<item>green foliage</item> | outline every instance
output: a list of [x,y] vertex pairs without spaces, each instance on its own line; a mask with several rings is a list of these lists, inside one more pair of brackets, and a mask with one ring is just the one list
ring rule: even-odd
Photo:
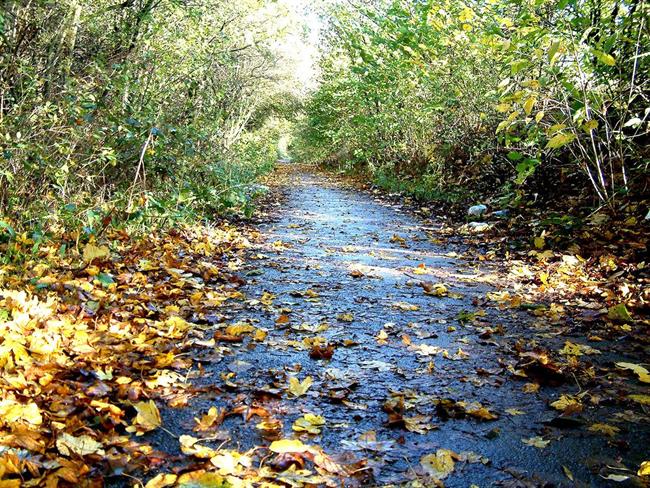
[[[88,234],[101,229],[103,220],[148,225],[224,211],[249,210],[256,179],[270,169],[276,157],[274,148],[286,127],[282,122],[290,113],[269,109],[277,99],[292,99],[284,90],[287,78],[274,67],[279,60],[274,48],[286,35],[274,19],[287,15],[281,1],[265,8],[259,0],[184,2],[172,0],[29,2],[17,0],[2,3],[0,14],[0,212],[16,228],[33,227],[37,221],[49,229],[82,227]],[[1,227],[0,235],[6,235],[9,227]]]
[[321,62],[322,84],[309,100],[300,135],[305,157],[317,161],[335,163],[346,168],[365,168],[371,174],[395,175],[396,181],[425,176],[440,188],[483,186],[491,190],[506,183],[524,187],[544,169],[545,174],[583,174],[582,180],[601,200],[610,202],[616,193],[634,191],[633,180],[648,172],[642,149],[647,143],[650,112],[647,104],[650,37],[642,34],[648,27],[647,5],[637,0],[514,0],[462,3],[443,0],[422,1],[390,0],[369,7],[333,6]]

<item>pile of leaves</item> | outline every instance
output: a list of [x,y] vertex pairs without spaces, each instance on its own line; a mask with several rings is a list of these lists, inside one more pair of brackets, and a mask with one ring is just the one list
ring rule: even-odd
[[[0,272],[0,475],[0,486],[77,486],[83,484],[100,484],[108,476],[132,476],[161,468],[170,458],[141,440],[145,434],[163,427],[160,408],[183,408],[198,391],[188,379],[196,365],[188,352],[205,345],[204,336],[212,315],[232,301],[241,300],[243,280],[234,275],[251,237],[226,224],[215,228],[184,228],[150,236],[145,240],[133,240],[124,231],[111,234],[106,245],[90,242],[77,252],[65,252],[55,243],[43,246],[33,261],[19,266],[5,266]],[[240,484],[242,479],[302,478],[318,484],[330,479],[305,469],[306,462],[312,463],[324,476],[345,472],[316,447],[280,440],[259,451],[242,454],[201,444],[214,440],[181,435],[179,444],[188,461],[172,474],[159,474],[146,486],[228,486]],[[197,431],[205,433],[218,424],[216,411],[212,418],[197,419]],[[259,461],[270,453],[274,455],[267,463]]]

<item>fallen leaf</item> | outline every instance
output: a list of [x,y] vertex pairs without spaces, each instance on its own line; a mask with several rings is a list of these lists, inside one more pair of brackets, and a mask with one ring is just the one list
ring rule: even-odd
[[146,432],[152,431],[161,426],[162,422],[159,411],[153,400],[149,400],[148,402],[139,402],[132,406],[137,410],[137,414],[133,422],[133,425],[127,428],[127,431],[136,433],[136,435],[142,435]]
[[228,476],[237,474],[244,468],[249,468],[252,464],[252,460],[249,456],[241,454],[236,451],[219,451],[219,453],[210,459],[210,462],[217,468],[220,475]]
[[175,484],[178,476],[174,474],[166,474],[162,473],[157,475],[146,483],[145,488],[165,488],[171,486]]
[[420,309],[419,305],[412,304],[405,302],[394,302],[392,305],[393,308],[398,309],[402,311],[416,311]]
[[527,383],[523,385],[522,390],[526,393],[536,393],[540,390],[540,385],[537,383]]
[[93,260],[106,258],[110,256],[110,249],[106,246],[97,246],[93,244],[89,243],[85,245],[83,250],[83,254],[82,258],[85,263],[90,264]]
[[435,454],[424,455],[420,460],[420,463],[425,473],[435,479],[440,480],[444,479],[454,471],[455,465],[454,457],[456,456],[454,452],[446,449],[438,449]]
[[447,287],[443,284],[433,284],[429,282],[421,282],[420,285],[423,289],[425,294],[432,296],[439,297],[444,297],[448,295],[448,291]]
[[284,439],[272,442],[268,449],[272,451],[279,454],[286,453],[299,453],[306,452],[310,450],[310,446],[304,444],[299,440]]
[[545,440],[541,437],[537,436],[526,439],[522,439],[522,442],[527,445],[530,446],[542,449],[546,447],[550,442],[550,440]]
[[26,422],[33,425],[42,425],[43,419],[39,407],[34,403],[21,404],[13,400],[0,400],[0,423],[12,424],[16,422]]
[[321,431],[321,427],[325,425],[325,418],[321,416],[312,414],[307,414],[302,417],[297,419],[292,425],[292,429],[297,432],[306,432],[312,434],[319,434]]
[[498,419],[498,415],[491,412],[484,406],[477,402],[473,402],[468,404],[464,407],[467,414],[478,419],[487,421],[494,420]]
[[286,324],[290,322],[290,319],[288,315],[284,314],[282,314],[276,319],[275,323],[279,325],[281,325]]
[[200,459],[207,459],[211,458],[216,455],[216,451],[210,447],[204,446],[198,443],[202,440],[188,435],[181,435],[179,438],[179,442],[181,447],[181,451],[186,455],[194,456]]
[[580,356],[584,354],[589,355],[600,354],[600,351],[587,345],[578,344],[566,341],[564,346],[560,353],[567,355],[576,356]]
[[334,345],[330,344],[323,346],[316,343],[311,349],[309,355],[311,359],[318,360],[328,360],[332,358],[335,350]]
[[561,395],[559,399],[555,401],[550,403],[550,406],[557,410],[561,411],[565,411],[569,410],[574,411],[582,408],[582,405],[579,400],[569,395]]
[[213,406],[209,410],[204,416],[199,419],[195,418],[196,425],[193,430],[198,432],[210,430],[220,425],[223,421],[225,417],[225,410],[220,410]]
[[632,318],[627,309],[625,304],[619,304],[609,308],[607,316],[611,320],[618,322],[624,322],[622,323],[631,322]]
[[288,389],[291,394],[296,397],[304,396],[309,389],[313,382],[311,376],[307,376],[301,383],[296,377],[289,377],[289,385]]
[[646,461],[642,462],[637,473],[638,476],[650,476],[650,461]]
[[386,331],[383,329],[377,334],[376,339],[378,344],[383,345],[387,344],[388,339],[388,335]]
[[404,417],[403,420],[404,426],[408,431],[413,432],[420,434],[425,434],[429,431],[437,428],[437,426],[431,423],[431,417],[423,415],[418,415],[411,417]]
[[626,481],[631,478],[628,475],[610,474],[606,476],[600,476],[604,479],[609,481],[620,482]]
[[79,456],[84,456],[94,454],[104,455],[103,445],[88,435],[83,435],[76,437],[64,432],[59,435],[56,442],[57,449],[63,456],[70,456],[71,454],[75,454]]
[[650,395],[642,394],[631,394],[633,395],[628,395],[628,397],[627,398],[643,405],[650,405]]
[[609,424],[603,423],[593,423],[588,429],[589,431],[602,434],[610,437],[614,437],[621,430],[617,427]]
[[632,363],[624,362],[617,362],[616,365],[619,369],[630,370],[637,374],[639,381],[646,383],[650,383],[650,373],[647,369],[640,365]]
[[230,488],[232,485],[222,476],[216,473],[203,470],[199,470],[193,472],[185,473],[179,476],[176,485],[179,488]]
[[515,416],[520,415],[524,415],[525,413],[525,412],[514,408],[510,408],[505,410],[509,415]]
[[570,469],[567,467],[563,465],[562,466],[562,470],[565,475],[570,481],[574,481],[574,476]]

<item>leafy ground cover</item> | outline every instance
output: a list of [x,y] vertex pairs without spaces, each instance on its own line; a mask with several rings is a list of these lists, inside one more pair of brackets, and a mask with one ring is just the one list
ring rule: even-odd
[[466,234],[440,217],[426,219],[380,193],[361,192],[335,178],[287,165],[276,176],[275,190],[257,224],[185,227],[139,240],[119,231],[62,254],[59,245],[41,245],[31,262],[3,268],[1,276],[0,483],[4,486],[340,486],[547,486],[551,484],[643,486],[648,484],[648,328],[642,307],[642,282],[628,282],[629,295],[622,295],[620,276],[609,282],[590,272],[591,263],[570,252],[557,253],[539,246],[533,253],[504,255],[498,238]]

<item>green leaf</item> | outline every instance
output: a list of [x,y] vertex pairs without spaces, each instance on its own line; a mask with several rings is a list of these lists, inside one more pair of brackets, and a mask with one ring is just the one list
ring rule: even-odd
[[513,61],[511,64],[511,73],[514,75],[520,72],[524,69],[529,65],[529,61],[526,59],[520,59],[522,60]]
[[548,56],[548,61],[550,62],[551,66],[554,64],[555,60],[555,56],[558,52],[562,43],[559,41],[554,41],[551,45],[549,49]]
[[11,238],[15,238],[16,234],[14,230],[8,223],[4,221],[0,221],[0,229],[4,229]]
[[530,97],[524,102],[523,106],[524,112],[525,110],[526,115],[530,115],[534,106],[536,102],[537,101],[535,97]]
[[546,146],[546,149],[556,149],[564,146],[570,143],[575,139],[575,135],[571,133],[562,132],[557,134],[549,140]]
[[616,322],[628,322],[632,320],[632,318],[627,309],[623,303],[613,306],[608,309],[608,318]]
[[584,131],[588,133],[598,128],[599,125],[597,120],[592,119],[585,122],[582,127]]
[[528,158],[516,165],[517,176],[515,180],[516,184],[520,185],[523,184],[526,179],[533,174],[541,162],[537,159],[532,158]]
[[103,272],[102,272],[97,275],[96,279],[101,283],[106,286],[110,285],[115,283],[111,275]]
[[609,54],[606,53],[602,51],[595,49],[592,48],[591,51],[598,61],[603,64],[609,66],[615,66],[616,62],[615,58]]

